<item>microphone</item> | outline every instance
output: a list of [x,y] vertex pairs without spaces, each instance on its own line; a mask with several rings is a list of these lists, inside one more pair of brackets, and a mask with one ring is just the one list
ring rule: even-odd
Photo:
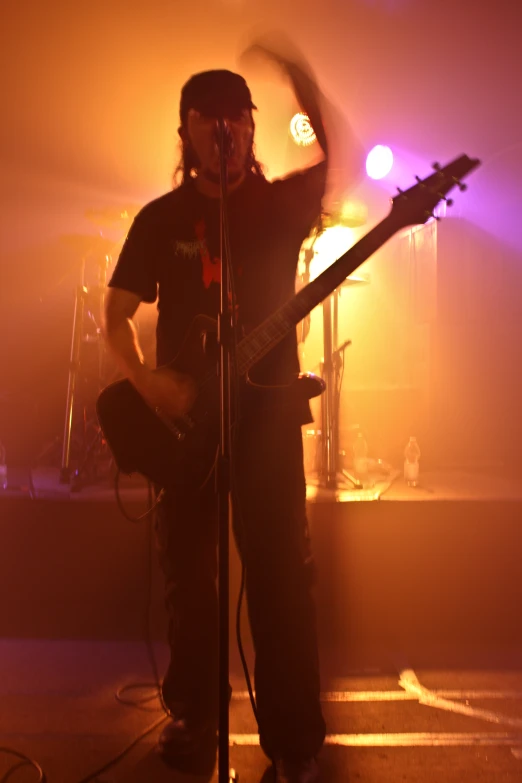
[[[223,123],[223,154],[226,160],[233,156],[235,149],[233,134],[226,119]],[[220,150],[220,133],[219,122],[216,122],[214,132],[214,139],[219,152]]]

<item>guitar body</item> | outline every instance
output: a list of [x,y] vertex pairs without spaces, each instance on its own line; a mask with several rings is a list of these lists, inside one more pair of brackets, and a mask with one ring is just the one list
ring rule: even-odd
[[[104,389],[99,395],[96,406],[99,423],[119,469],[126,474],[138,472],[161,487],[186,486],[200,487],[211,474],[219,446],[219,382],[216,371],[218,354],[216,336],[216,321],[200,315],[193,323],[178,355],[167,367],[176,371],[188,374],[196,380],[199,391],[195,404],[187,416],[174,419],[152,409],[128,380],[117,381]],[[281,397],[290,394],[294,400],[297,392],[306,400],[323,392],[325,383],[314,374],[302,374],[288,387],[251,387],[248,393]]]

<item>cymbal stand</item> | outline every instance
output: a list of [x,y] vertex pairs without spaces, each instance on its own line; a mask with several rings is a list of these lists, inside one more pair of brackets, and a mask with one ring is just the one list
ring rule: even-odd
[[[326,299],[322,302],[323,318],[323,360],[320,371],[322,377],[327,387],[321,397],[321,419],[320,466],[314,477],[308,479],[310,483],[322,488],[335,489],[355,488],[360,489],[362,485],[359,480],[342,467],[340,463],[339,417],[340,407],[340,385],[344,351],[352,342],[348,340],[338,347],[338,300],[342,289],[338,288]],[[310,283],[310,267],[315,254],[314,245],[320,234],[319,228],[310,245],[304,249],[304,270],[300,280],[302,287]],[[304,343],[310,328],[310,320],[304,319],[298,327],[298,341]]]
[[341,289],[337,289],[322,302],[323,316],[323,343],[324,355],[321,374],[326,384],[326,389],[321,398],[321,429],[320,468],[317,476],[313,483],[320,487],[330,489],[358,489],[363,488],[361,482],[340,465],[339,419],[340,405],[340,394],[339,385],[343,363],[342,354],[352,341],[347,340],[341,345],[337,347],[338,333],[338,300]]
[[[98,262],[98,284],[90,289],[85,285],[85,259],[82,260],[81,273],[81,283],[76,289],[68,380],[61,462],[59,481],[63,484],[72,483],[72,489],[80,490],[80,482],[81,474],[85,471],[87,464],[93,457],[100,442],[100,431],[98,427],[93,442],[84,451],[83,458],[78,469],[71,475],[71,442],[73,426],[73,415],[75,411],[77,387],[81,372],[81,356],[82,344],[88,341],[85,325],[87,316],[95,320],[88,306],[95,300],[97,308],[101,314],[103,306],[103,299],[107,281],[107,269],[112,257],[108,255]],[[96,339],[99,339],[98,328]]]

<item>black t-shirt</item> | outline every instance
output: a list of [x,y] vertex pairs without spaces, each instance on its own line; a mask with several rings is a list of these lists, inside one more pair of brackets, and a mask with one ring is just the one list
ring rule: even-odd
[[[220,302],[220,263],[219,200],[203,196],[190,181],[146,205],[135,218],[120,255],[109,285],[130,291],[151,303],[158,299],[157,364],[162,365],[174,359],[194,318],[201,313],[216,319]],[[294,295],[296,270],[301,245],[319,214],[325,185],[326,165],[322,163],[283,179],[270,182],[259,176],[250,173],[243,184],[229,195],[229,225],[230,249],[236,285],[239,325],[247,332],[269,316]],[[272,351],[250,370],[251,379],[260,384],[285,384],[299,371],[296,333],[293,329]]]

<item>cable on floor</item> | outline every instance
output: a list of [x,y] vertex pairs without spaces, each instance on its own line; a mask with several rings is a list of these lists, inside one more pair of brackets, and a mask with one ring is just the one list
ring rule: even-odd
[[47,779],[43,770],[35,760],[9,747],[0,747],[0,752],[7,755],[14,756],[19,759],[18,763],[14,764],[4,775],[0,780],[0,783],[7,783],[12,777],[17,770],[28,765],[32,766],[37,771],[39,776],[36,783],[47,783]]

